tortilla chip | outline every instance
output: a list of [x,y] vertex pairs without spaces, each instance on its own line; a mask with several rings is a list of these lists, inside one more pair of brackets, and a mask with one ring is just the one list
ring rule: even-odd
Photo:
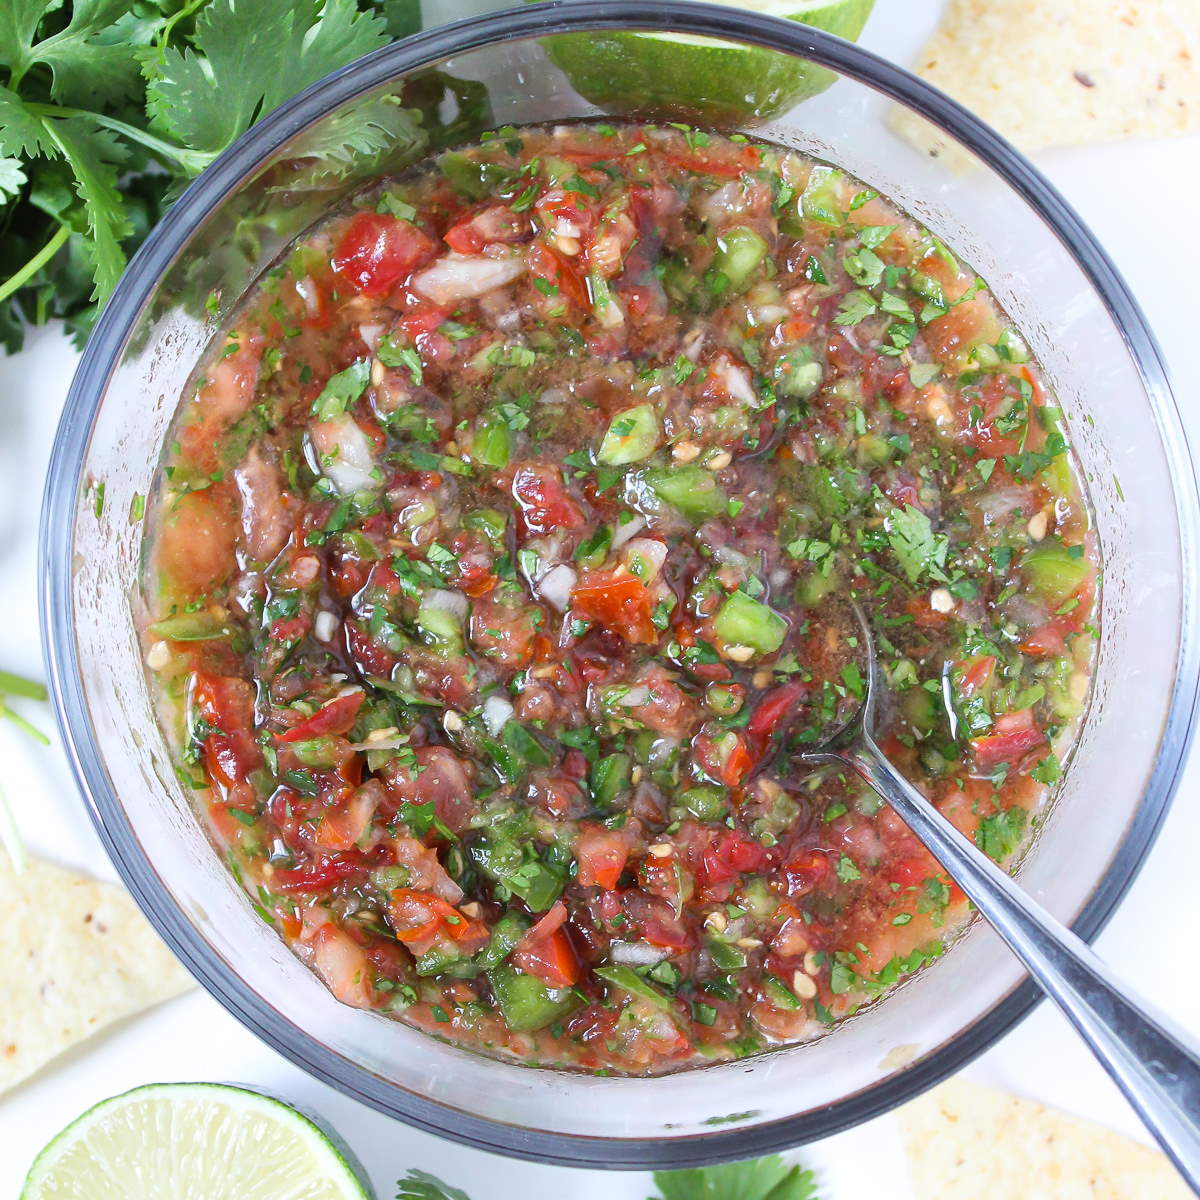
[[123,889],[32,858],[19,874],[0,853],[0,1016],[0,1091],[10,1088],[59,1054],[111,1024],[188,989],[194,983],[139,912],[132,899]]
[[921,1200],[1115,1200],[1189,1200],[1191,1193],[1164,1155],[1095,1124],[957,1077],[898,1110],[897,1115],[908,1158],[912,1191]]
[[[1127,138],[1158,138],[1200,131],[1200,0],[950,0],[940,25],[918,58],[917,73],[965,105],[1025,152],[1052,146],[1101,143]],[[961,155],[923,119],[903,110],[896,115],[895,127],[931,153]]]

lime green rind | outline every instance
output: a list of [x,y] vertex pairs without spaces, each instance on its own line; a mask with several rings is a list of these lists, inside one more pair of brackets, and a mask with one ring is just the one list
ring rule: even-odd
[[[663,111],[696,120],[722,122],[774,116],[830,87],[837,77],[823,67],[770,50],[742,47],[725,42],[646,33],[590,34],[560,35],[546,41],[547,54],[581,96],[609,112]],[[780,6],[748,4],[726,6],[788,17],[853,41],[859,36],[873,8],[875,0],[837,0],[809,5],[787,0]]]
[[[33,1161],[19,1200],[160,1200],[258,1200],[374,1200],[373,1193],[344,1150],[317,1123],[282,1102],[246,1089],[215,1083],[149,1084],[97,1103],[55,1136]],[[231,1162],[231,1122],[241,1126],[256,1118],[271,1141],[269,1148],[260,1137]],[[302,1169],[294,1192],[278,1172],[283,1163]]]

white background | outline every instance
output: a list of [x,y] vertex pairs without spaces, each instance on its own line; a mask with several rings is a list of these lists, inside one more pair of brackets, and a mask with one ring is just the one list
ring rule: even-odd
[[[144,1082],[197,1079],[246,1082],[325,1116],[367,1165],[382,1200],[391,1200],[396,1179],[411,1165],[435,1172],[480,1200],[555,1195],[591,1200],[641,1200],[651,1191],[648,1176],[572,1171],[524,1164],[464,1149],[390,1121],[307,1077],[243,1029],[204,993],[197,990],[77,1049],[0,1101],[0,1198],[15,1197],[33,1153],[67,1122],[97,1100]],[[1038,164],[1082,214],[1117,263],[1149,316],[1173,372],[1177,398],[1196,445],[1200,429],[1200,241],[1195,228],[1200,191],[1200,138],[1051,152],[1037,156]],[[77,356],[56,330],[31,335],[25,351],[0,365],[0,666],[40,677],[35,545],[38,508],[54,430]],[[1195,855],[1200,844],[1199,771],[1193,760],[1155,849],[1096,948],[1124,978],[1176,1018],[1200,1032],[1200,957],[1196,953]],[[967,1070],[970,1076],[1039,1099],[1142,1138],[1136,1118],[1056,1013],[1045,1005]],[[2,777],[27,840],[35,849],[106,878],[116,877],[90,826],[57,744],[45,751],[0,722]],[[799,1152],[821,1174],[823,1200],[847,1200],[873,1194],[882,1179],[894,1200],[904,1200],[902,1157],[890,1117]],[[941,11],[940,0],[880,0],[862,40],[866,47],[909,66]],[[429,22],[491,7],[485,0],[425,0]],[[48,729],[51,715],[42,711],[36,718]]]

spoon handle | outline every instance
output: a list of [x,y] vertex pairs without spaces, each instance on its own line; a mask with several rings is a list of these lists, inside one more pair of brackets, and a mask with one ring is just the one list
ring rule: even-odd
[[1200,1196],[1200,1055],[1183,1033],[1174,1031],[1166,1020],[1152,1017],[1084,942],[1050,916],[951,824],[921,793],[904,779],[869,737],[861,734],[854,744],[837,753],[893,808],[933,854],[1079,1032],[1193,1190]]

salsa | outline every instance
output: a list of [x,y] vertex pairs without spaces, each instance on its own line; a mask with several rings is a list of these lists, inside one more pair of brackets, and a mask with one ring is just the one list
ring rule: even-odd
[[255,907],[343,1003],[386,1013],[474,1049],[531,1063],[621,1074],[658,1073],[814,1038],[938,956],[967,918],[967,902],[905,826],[849,773],[795,762],[860,702],[865,683],[850,595],[871,621],[887,687],[878,740],[898,767],[997,862],[1012,862],[1058,778],[1089,692],[1098,552],[1061,416],[1023,342],[981,281],[932,233],[841,170],[788,150],[682,126],[582,125],[501,131],[363,192],[291,248],[239,308],[182,404],[154,497],[146,588],[148,665],[208,829]]

